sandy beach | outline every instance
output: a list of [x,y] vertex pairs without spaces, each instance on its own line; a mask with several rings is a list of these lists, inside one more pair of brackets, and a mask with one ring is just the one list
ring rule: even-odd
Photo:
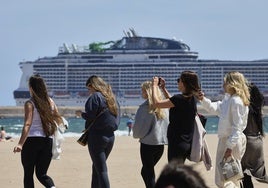
[[[91,161],[86,147],[81,146],[76,142],[77,138],[66,138],[62,148],[63,152],[60,160],[52,160],[48,173],[54,180],[57,188],[71,188],[76,187],[83,188],[90,187],[91,177]],[[137,139],[133,139],[131,136],[117,136],[113,150],[108,160],[109,175],[111,188],[140,188],[145,187],[140,175],[141,163],[139,153],[139,143]],[[14,154],[12,151],[18,140],[16,138],[13,142],[0,142],[0,159],[1,157],[0,166],[1,164],[0,185],[1,188],[23,188],[23,171],[20,159],[20,154],[18,153]],[[190,165],[194,165],[196,170],[200,172],[209,187],[216,187],[214,184],[214,168],[210,171],[206,170],[203,163],[201,162],[197,164],[187,161],[186,164]],[[215,163],[215,155],[217,143],[217,135],[213,134],[207,134],[206,138],[213,161],[213,166]],[[167,163],[166,146],[165,152],[156,167],[156,177],[158,177],[162,168]],[[254,180],[255,188],[262,188],[267,187],[267,184],[260,183]],[[35,184],[36,188],[42,188],[43,186],[35,179]],[[265,152],[266,168],[268,163],[268,152],[266,149]],[[268,140],[264,138],[264,148],[268,148]]]

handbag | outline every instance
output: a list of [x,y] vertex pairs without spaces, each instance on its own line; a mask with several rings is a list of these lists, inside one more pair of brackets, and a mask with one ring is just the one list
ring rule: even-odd
[[234,158],[233,156],[229,157],[227,159],[223,158],[223,160],[219,163],[219,167],[220,173],[224,181],[236,181],[243,178],[244,177],[242,168],[241,164],[239,160]]
[[106,108],[104,108],[96,117],[88,126],[87,124],[87,128],[83,131],[83,133],[79,138],[77,141],[80,145],[85,146],[87,145],[88,139],[88,134],[90,129],[93,125],[98,117],[102,114],[108,109]]
[[81,135],[77,141],[80,145],[85,146],[87,145],[88,137],[89,127],[93,125],[89,124],[91,125],[85,130],[84,130],[82,135]]

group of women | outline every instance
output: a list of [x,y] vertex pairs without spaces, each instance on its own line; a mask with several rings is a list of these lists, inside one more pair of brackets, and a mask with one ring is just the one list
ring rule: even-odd
[[[145,184],[146,188],[151,188],[155,187],[155,178],[154,167],[161,157],[164,150],[164,145],[168,145],[168,161],[169,163],[175,160],[180,164],[184,164],[190,153],[197,111],[196,102],[199,101],[202,106],[209,111],[219,116],[218,133],[219,137],[216,160],[217,164],[224,158],[232,156],[242,162],[245,169],[249,169],[249,165],[252,158],[246,156],[242,161],[246,148],[247,138],[243,132],[247,128],[248,114],[255,109],[250,107],[250,87],[242,73],[236,72],[230,72],[225,75],[223,82],[223,86],[225,94],[223,101],[213,102],[204,96],[199,83],[198,76],[195,72],[189,71],[183,71],[177,81],[178,87],[180,94],[171,96],[166,87],[166,83],[163,77],[153,77],[152,80],[146,81],[141,85],[141,90],[142,96],[146,101],[139,106],[136,114],[133,129],[133,136],[140,139],[140,153],[142,164],[141,174]],[[22,163],[24,170],[24,188],[34,188],[33,174],[35,169],[38,180],[46,187],[53,188],[55,185],[51,177],[46,174],[51,160],[52,136],[56,128],[57,121],[61,119],[54,102],[48,95],[44,80],[38,75],[33,75],[29,81],[29,88],[31,97],[25,104],[25,121],[21,136],[18,145],[14,147],[14,152],[21,152]],[[108,128],[110,124],[119,124],[118,120],[120,115],[119,106],[113,93],[111,86],[100,77],[94,75],[89,77],[86,82],[86,86],[89,91],[89,97],[85,105],[85,112],[82,113],[82,117],[86,120],[86,125],[91,124],[88,140],[88,149],[92,162],[92,173],[91,188],[110,188],[106,161],[109,155],[112,150],[115,138],[113,129]],[[218,165],[215,166],[215,182],[218,187],[240,187],[241,180],[225,181],[220,176]],[[261,164],[262,169],[257,172],[252,174],[264,182],[268,182],[264,164]],[[263,130],[251,128],[248,132],[258,134],[253,136],[263,136]],[[263,152],[261,146],[258,153]],[[260,120],[257,124],[261,124]]]
[[[205,97],[203,92],[200,87],[198,76],[195,72],[189,71],[184,71],[177,80],[178,88],[181,93],[173,96],[170,95],[165,86],[166,84],[164,79],[160,77],[153,77],[151,82],[147,81],[142,84],[142,97],[147,100],[138,108],[133,129],[133,134],[134,138],[140,138],[140,153],[143,166],[141,172],[146,188],[153,188],[155,185],[154,166],[159,160],[163,152],[162,148],[165,143],[159,134],[163,134],[167,136],[168,144],[168,162],[175,160],[179,164],[183,164],[189,156],[191,152],[193,135],[197,111],[196,102],[198,101],[202,107],[211,113],[219,117],[218,128],[218,144],[216,156],[215,175],[215,184],[219,187],[244,187],[249,188],[254,187],[251,179],[251,175],[261,182],[268,183],[268,177],[265,169],[263,153],[263,144],[262,139],[264,135],[263,131],[262,116],[261,111],[263,103],[263,98],[259,90],[255,85],[248,82],[242,73],[235,71],[226,74],[223,81],[224,97],[222,101],[213,102],[209,99]],[[233,179],[229,181],[224,179],[218,164],[224,159],[226,160],[232,157],[240,162],[244,171],[244,179]],[[163,109],[169,109],[169,118],[167,123],[167,116],[159,117],[158,113]],[[146,152],[151,154],[145,156]],[[167,133],[164,132],[167,126]]]

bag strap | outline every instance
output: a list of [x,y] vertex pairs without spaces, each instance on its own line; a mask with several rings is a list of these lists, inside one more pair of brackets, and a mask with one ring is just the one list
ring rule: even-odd
[[89,130],[93,125],[97,119],[99,117],[107,110],[109,109],[107,108],[105,108],[101,110],[99,114],[94,118],[96,119],[92,119],[94,120],[88,125],[90,126],[86,127],[88,128],[83,131],[84,132],[90,131]]

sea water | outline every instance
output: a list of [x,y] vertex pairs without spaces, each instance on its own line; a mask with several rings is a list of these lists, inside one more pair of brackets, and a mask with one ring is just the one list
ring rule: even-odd
[[[13,117],[11,118],[1,118],[0,121],[0,126],[4,127],[9,137],[10,136],[11,136],[15,138],[20,136],[24,121],[24,118],[20,117]],[[64,134],[65,137],[77,137],[81,135],[81,133],[84,129],[84,123],[85,123],[84,119],[80,118],[71,117],[65,119],[69,122],[69,127]],[[214,116],[208,116],[207,119],[206,127],[207,134],[216,134],[217,132],[218,117]],[[128,128],[126,124],[129,118],[127,117],[121,117],[121,119],[119,127],[117,131],[115,131],[115,135],[117,136],[121,136],[128,135]],[[268,132],[268,117],[264,117],[264,130],[267,134]]]

